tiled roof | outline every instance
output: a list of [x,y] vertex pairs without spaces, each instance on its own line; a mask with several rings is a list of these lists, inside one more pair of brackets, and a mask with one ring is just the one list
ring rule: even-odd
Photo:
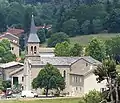
[[31,61],[31,64],[34,65],[47,65],[45,64],[49,63],[53,65],[62,65],[60,66],[64,65],[68,66],[77,61],[81,59],[83,59],[92,64],[96,65],[102,63],[98,61],[92,58],[92,57],[87,56],[85,57],[41,57],[41,61]]
[[101,64],[101,62],[95,59],[90,56],[83,56],[85,57],[80,57],[92,64],[97,64],[95,65],[100,64]]
[[7,39],[11,42],[15,44],[19,45],[19,38],[16,36],[10,33],[7,32],[5,33],[1,35],[0,34],[0,39]]
[[22,29],[10,28],[6,31],[17,36],[25,32],[24,31],[23,29]]
[[12,75],[20,71],[24,70],[24,66],[21,67],[11,72],[10,71],[10,75]]
[[25,64],[21,63],[13,61],[14,62],[5,63],[0,65],[1,68],[6,68],[11,67],[17,65],[23,65]]

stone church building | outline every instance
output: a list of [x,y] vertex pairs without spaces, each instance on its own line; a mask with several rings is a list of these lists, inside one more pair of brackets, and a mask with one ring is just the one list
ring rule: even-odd
[[[22,68],[16,71],[13,71],[13,73],[11,73],[11,77],[18,76],[19,79],[19,74],[22,75],[22,80],[24,77],[24,81],[21,84],[23,85],[23,89],[26,90],[33,90],[31,84],[33,80],[38,74],[41,69],[48,63],[49,63],[57,67],[59,70],[61,74],[65,79],[66,84],[65,89],[63,92],[68,94],[70,96],[78,96],[83,95],[91,90],[95,89],[99,91],[104,88],[105,88],[106,84],[104,82],[98,84],[96,80],[96,76],[93,74],[93,70],[96,69],[97,65],[102,63],[98,61],[89,56],[81,57],[56,57],[53,53],[53,49],[47,48],[45,48],[45,50],[47,54],[47,56],[45,56],[45,54],[41,56],[40,53],[42,51],[40,51],[42,47],[40,45],[40,41],[36,33],[36,30],[34,21],[34,17],[32,15],[31,28],[27,44],[27,52],[24,63],[24,68]],[[49,51],[51,52],[47,52],[47,50]],[[21,75],[20,78],[21,80]]]

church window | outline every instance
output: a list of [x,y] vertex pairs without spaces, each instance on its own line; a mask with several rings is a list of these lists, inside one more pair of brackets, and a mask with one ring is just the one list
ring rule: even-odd
[[33,53],[33,46],[31,46],[31,53]]
[[64,79],[66,76],[66,71],[64,70],[63,75]]
[[10,48],[13,50],[14,50],[14,47]]
[[24,77],[22,77],[22,83],[24,81]]
[[36,54],[37,50],[35,45],[34,50],[34,54]]
[[77,90],[78,90],[77,86],[76,89]]

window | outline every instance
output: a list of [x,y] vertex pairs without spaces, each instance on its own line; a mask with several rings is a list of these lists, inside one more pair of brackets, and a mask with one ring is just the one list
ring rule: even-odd
[[77,79],[78,79],[76,75],[76,84],[78,81]]
[[24,81],[24,77],[22,77],[22,83]]
[[33,53],[33,46],[31,46],[31,53]]
[[14,50],[14,47],[12,47],[11,50]]
[[78,90],[77,86],[76,89],[77,90]]
[[63,75],[64,79],[66,76],[66,71],[64,70]]
[[35,45],[34,50],[34,54],[36,54],[37,50]]
[[86,66],[88,66],[88,63],[86,63]]

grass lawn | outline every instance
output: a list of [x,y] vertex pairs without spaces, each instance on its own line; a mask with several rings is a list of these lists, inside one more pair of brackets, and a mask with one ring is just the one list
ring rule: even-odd
[[34,100],[19,100],[7,101],[9,100],[5,101],[0,101],[0,103],[79,103],[80,99],[78,98],[70,98],[72,99],[69,98],[67,99],[50,99],[44,100],[46,99]]
[[111,38],[112,37],[116,37],[118,35],[120,35],[120,34],[115,33],[117,34],[113,33],[108,33],[110,34],[107,33],[105,34],[97,34],[91,35],[93,34],[89,35],[86,35],[73,37],[70,38],[71,45],[76,44],[74,43],[78,43],[82,45],[87,45],[92,38],[95,37],[99,38],[103,40],[106,40]]

